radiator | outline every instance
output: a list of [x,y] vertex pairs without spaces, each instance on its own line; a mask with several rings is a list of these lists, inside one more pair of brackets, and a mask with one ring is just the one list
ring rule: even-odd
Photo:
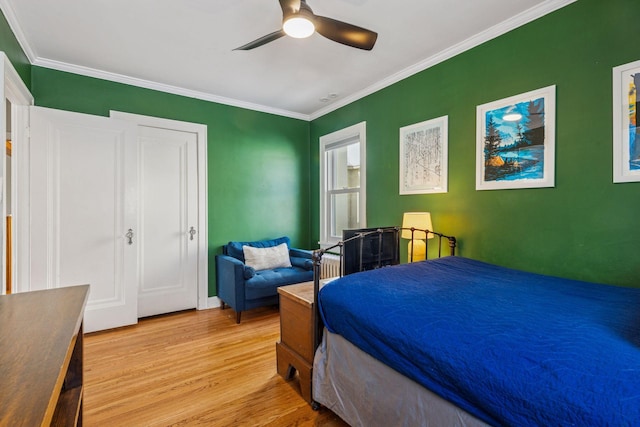
[[320,275],[320,279],[324,279],[338,277],[341,275],[340,266],[340,256],[332,254],[326,253],[321,257]]

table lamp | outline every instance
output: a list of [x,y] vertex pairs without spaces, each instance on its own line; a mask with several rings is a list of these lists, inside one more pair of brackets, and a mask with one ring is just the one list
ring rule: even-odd
[[432,231],[432,226],[431,217],[429,212],[405,212],[403,216],[402,230],[401,237],[404,239],[409,239],[408,250],[408,262],[420,261],[426,259],[426,246],[425,239],[434,237],[433,233],[425,233],[424,230]]

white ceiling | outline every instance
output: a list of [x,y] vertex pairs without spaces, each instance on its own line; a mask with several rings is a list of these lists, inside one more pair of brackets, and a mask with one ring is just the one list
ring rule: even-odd
[[315,14],[343,21],[379,32],[378,41],[372,51],[359,50],[330,41],[317,34],[302,40],[285,37],[250,51],[232,51],[237,47],[279,29],[282,17],[278,0],[21,0],[0,0],[0,7],[30,60],[35,65],[76,73],[307,120],[315,118],[568,4],[576,0],[307,0]]

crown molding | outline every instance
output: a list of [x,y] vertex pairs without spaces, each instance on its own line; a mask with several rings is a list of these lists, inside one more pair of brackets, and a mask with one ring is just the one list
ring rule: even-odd
[[119,74],[52,60],[39,58],[31,64],[42,67],[81,75],[125,84],[183,96],[212,102],[226,105],[298,119],[306,121],[310,120],[309,115],[238,100],[175,86],[160,83]]
[[7,0],[0,0],[0,8],[5,16],[10,27],[31,64],[47,68],[130,85],[212,102],[306,121],[314,120],[358,100],[464,52],[568,5],[578,0],[548,0],[434,55],[389,76],[355,93],[310,114],[306,114],[275,108],[175,86],[150,81],[128,76],[38,57],[37,53],[30,46],[19,24],[12,7]]
[[373,84],[362,90],[344,98],[322,109],[318,110],[310,115],[310,120],[314,120],[362,98],[427,69],[499,36],[577,1],[578,0],[548,0],[469,38],[453,46],[387,77]]

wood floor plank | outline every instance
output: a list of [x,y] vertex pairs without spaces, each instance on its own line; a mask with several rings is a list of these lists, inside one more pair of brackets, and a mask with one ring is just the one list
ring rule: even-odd
[[297,381],[287,382],[277,374],[275,344],[279,339],[279,316],[277,308],[270,307],[242,313],[242,324],[236,325],[234,311],[217,309],[183,312],[144,319],[134,326],[85,335],[84,425],[89,426],[252,426],[311,426],[344,427],[348,425],[326,408],[315,412],[300,396]]

